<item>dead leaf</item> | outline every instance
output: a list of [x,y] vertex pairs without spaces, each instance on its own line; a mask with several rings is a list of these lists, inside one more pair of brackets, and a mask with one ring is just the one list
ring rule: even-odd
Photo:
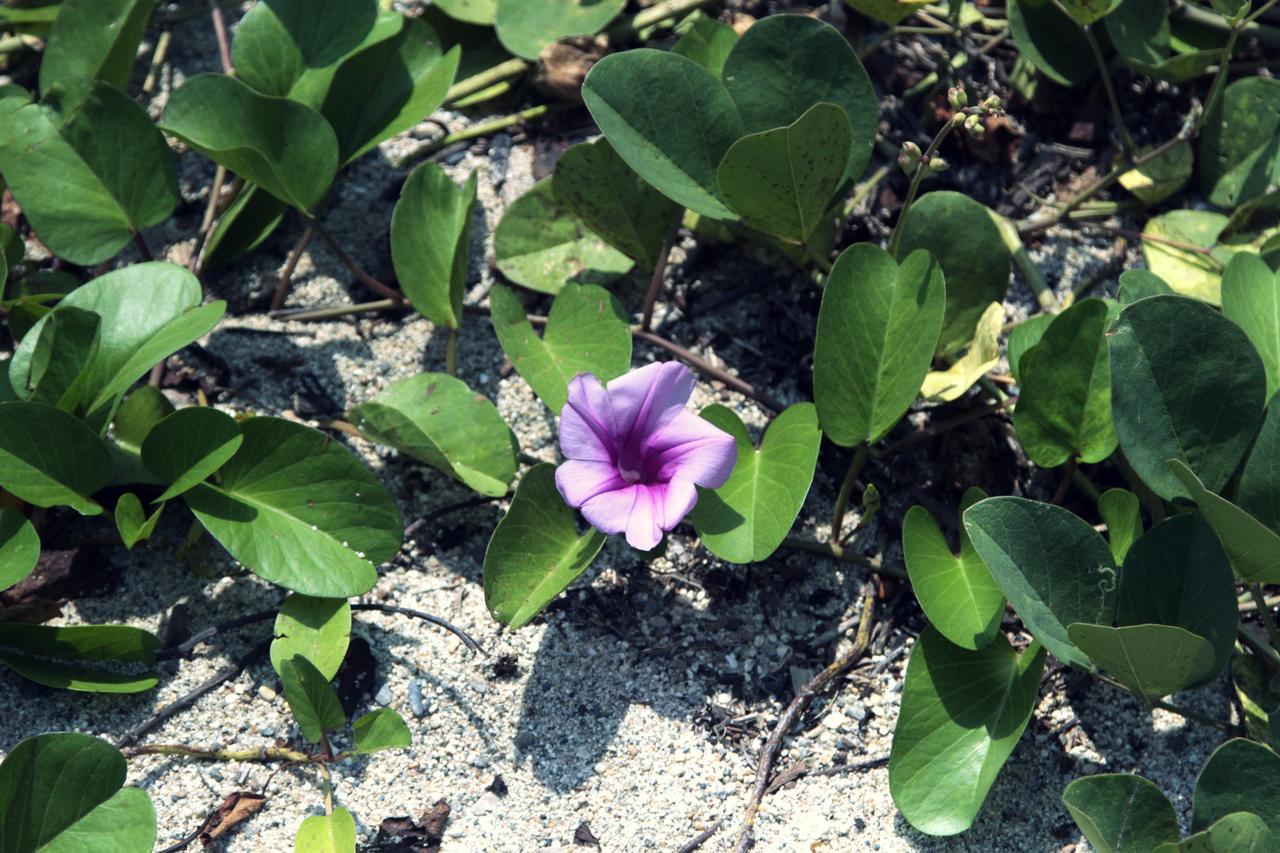
[[553,43],[544,48],[540,55],[540,65],[533,81],[535,87],[541,92],[556,99],[581,104],[581,87],[587,73],[607,53],[608,41],[604,36],[573,36]]
[[249,792],[232,792],[223,801],[206,819],[199,831],[198,836],[203,846],[208,847],[217,839],[235,829],[238,825],[251,817],[264,807],[267,799],[262,795]]

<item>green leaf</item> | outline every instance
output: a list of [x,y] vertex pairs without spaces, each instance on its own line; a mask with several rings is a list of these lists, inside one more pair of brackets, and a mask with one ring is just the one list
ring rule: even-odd
[[1177,842],[1179,838],[1177,815],[1170,801],[1155,784],[1140,776],[1123,773],[1102,773],[1073,780],[1062,793],[1062,801],[1089,842],[1100,853],[1148,853],[1162,843]]
[[83,692],[134,693],[151,689],[160,681],[153,668],[159,641],[153,634],[138,628],[119,625],[84,625],[56,627],[12,622],[0,623],[0,661],[25,678],[45,686]]
[[1009,29],[1020,55],[1030,61],[1034,67],[1052,81],[1064,86],[1071,86],[1092,76],[1097,68],[1087,41],[1074,21],[1050,0],[1010,0],[1007,9]]
[[274,670],[282,674],[282,663],[296,656],[303,656],[314,665],[324,678],[331,679],[335,676],[347,652],[351,633],[351,609],[348,601],[338,598],[319,598],[293,593],[286,598],[275,620],[274,635],[270,650],[270,657]]
[[139,788],[123,788],[127,771],[126,761],[119,751],[103,740],[83,734],[64,732],[36,735],[18,743],[0,765],[0,838],[8,851],[40,850],[61,853],[90,849],[122,853],[149,853],[156,839],[156,818],[147,794]]
[[1280,583],[1280,536],[1234,504],[1208,489],[1185,464],[1177,460],[1170,460],[1169,466],[1201,513],[1214,530],[1227,553],[1236,572],[1249,583]]
[[515,629],[525,625],[587,568],[604,544],[606,536],[593,528],[582,534],[578,532],[575,512],[565,504],[555,485],[555,466],[545,463],[532,467],[522,478],[507,512],[492,534],[484,559],[484,589],[486,606],[496,620]]
[[464,382],[446,374],[424,373],[397,381],[367,402],[352,409],[349,416],[353,424],[373,441],[388,445],[451,476],[479,493],[495,497],[504,496],[516,471],[518,446],[514,435],[489,399],[470,390]]
[[938,344],[939,353],[950,353],[968,342],[981,315],[994,302],[1003,303],[1008,289],[1010,269],[1009,253],[991,211],[983,205],[960,193],[948,191],[935,191],[923,196],[911,206],[902,224],[898,255],[901,259],[917,249],[925,249],[939,262],[946,280],[947,299],[942,331]]
[[168,416],[151,430],[141,448],[141,457],[146,467],[170,485],[155,501],[164,502],[184,493],[209,477],[232,458],[243,442],[238,425],[233,418],[213,408],[196,406],[183,409]]
[[631,364],[632,340],[628,319],[620,302],[606,290],[592,285],[566,285],[554,299],[542,337],[538,336],[526,315],[524,307],[512,291],[495,284],[490,293],[491,314],[494,330],[504,351],[514,367],[552,412],[559,413],[567,403],[569,382],[580,373],[590,373],[604,383],[626,372]]
[[552,179],[543,179],[508,207],[493,234],[495,259],[498,269],[511,281],[537,291],[554,294],[570,282],[585,284],[608,284],[631,269],[634,262],[592,232],[568,209],[558,201]]
[[296,83],[310,70],[333,66],[358,47],[373,27],[379,10],[376,0],[272,0],[255,4],[243,17],[237,27],[232,48],[232,61],[238,77],[262,94],[279,97],[288,97]]
[[236,559],[258,576],[296,592],[319,597],[347,597],[366,593],[377,580],[376,566],[396,556],[403,538],[403,521],[389,494],[349,450],[317,430],[279,418],[255,417],[240,424],[244,444],[221,470],[218,484],[201,483],[182,496],[210,534]]
[[[1179,192],[1191,177],[1194,166],[1194,156],[1189,142],[1181,141],[1170,149],[1139,167],[1122,174],[1118,180],[1121,185],[1145,204],[1154,205]],[[1149,154],[1152,148],[1146,146],[1135,153],[1140,157]],[[1161,13],[1168,19],[1166,7]]]
[[288,207],[285,203],[273,195],[251,184],[246,184],[234,202],[218,219],[207,241],[201,261],[201,271],[216,271],[262,244],[279,226]]
[[999,362],[999,339],[1005,314],[1002,303],[992,302],[978,319],[966,352],[945,371],[929,371],[921,384],[920,394],[927,399],[949,402],[960,398],[990,370]]
[[1007,355],[1011,373],[1015,380],[1021,383],[1021,363],[1040,341],[1044,333],[1056,315],[1045,313],[1038,313],[1027,318],[1013,328],[1009,334]]
[[[718,195],[715,172],[726,151],[743,133],[743,124],[732,98],[716,76],[692,60],[671,52],[642,48],[609,55],[594,65],[582,85],[582,96],[593,118],[618,155],[637,173],[673,201],[701,215],[717,219],[733,219],[733,213]],[[654,109],[653,100],[658,92],[664,100],[664,109]]]
[[1268,406],[1260,431],[1252,446],[1240,472],[1235,492],[1235,501],[1242,509],[1274,531],[1280,531],[1280,471],[1280,412],[1280,406],[1273,397],[1273,404]]
[[[962,524],[960,531],[959,554],[953,553],[934,517],[923,506],[913,506],[908,511],[903,522],[902,543],[905,564],[915,595],[931,624],[952,643],[966,649],[977,651],[989,646],[999,631],[1005,603],[1004,595],[975,549]],[[980,488],[972,487],[965,492],[960,505],[961,517],[968,507],[987,497]]]
[[1246,812],[1234,812],[1219,819],[1206,830],[1189,836],[1177,845],[1169,845],[1156,848],[1155,853],[1274,853],[1275,837],[1265,821],[1258,815]]
[[864,242],[848,247],[837,259],[827,280],[817,323],[814,356],[814,396],[824,433],[835,443],[845,446],[876,442],[892,428],[911,405],[927,373],[942,323],[946,298],[942,270],[925,251],[913,252],[899,266],[885,250]]
[[1273,749],[1280,745],[1280,680],[1274,679],[1268,666],[1258,655],[1235,655],[1232,660],[1232,680],[1236,699],[1239,704],[1245,735],[1252,740],[1268,745]]
[[1207,640],[1182,628],[1170,625],[1148,624],[1113,627],[1095,624],[1075,623],[1068,626],[1069,640],[1096,664],[1136,694],[1149,698],[1161,697],[1202,682],[1211,676],[1214,668],[1214,648]]
[[1106,32],[1118,54],[1123,60],[1149,66],[1163,62],[1168,56],[1171,49],[1171,30],[1168,9],[1157,0],[1123,0],[1105,20]]
[[817,103],[788,126],[748,134],[735,142],[726,153],[718,168],[717,181],[721,195],[747,225],[785,240],[805,244],[820,224],[841,182],[852,142],[852,129],[845,111],[834,103]]
[[668,232],[680,209],[632,170],[614,150],[607,139],[601,138],[593,142],[578,143],[565,151],[556,164],[553,183],[555,199],[580,220],[587,229],[603,238],[608,244],[634,260],[645,270],[655,269],[660,260]]
[[1136,268],[1124,271],[1119,278],[1119,288],[1118,299],[1122,305],[1128,305],[1146,297],[1158,295],[1173,294],[1173,289],[1161,278],[1148,270]]
[[995,780],[1026,727],[1034,708],[1045,659],[1044,650],[1034,643],[1020,656],[1002,635],[981,651],[971,651],[951,644],[931,625],[921,634],[914,647],[907,668],[898,723],[895,729],[889,763],[889,782],[892,799],[909,823],[923,833],[938,836],[958,834],[971,826]]
[[319,742],[326,733],[344,728],[347,719],[336,693],[326,677],[304,656],[296,655],[280,663],[280,673],[286,699],[303,736],[308,742]]
[[39,537],[33,525],[21,512],[11,507],[0,507],[0,592],[25,579],[34,569],[40,556],[40,542]]
[[1131,546],[1143,533],[1139,498],[1134,494],[1122,488],[1112,488],[1103,493],[1098,500],[1099,513],[1107,526],[1108,541],[1117,563],[1122,563]]
[[96,314],[70,306],[50,313],[49,320],[42,325],[32,356],[31,372],[28,381],[31,400],[49,403],[74,414],[85,394],[85,383],[99,343],[100,319]]
[[1069,307],[1055,318],[1045,331],[1040,341],[1022,363],[1020,381],[1021,391],[1014,415],[1014,423],[1019,439],[1031,460],[1041,467],[1055,467],[1073,459],[1093,464],[1105,460],[1116,449],[1117,439],[1112,422],[1110,364],[1105,334],[1110,318],[1109,306],[1101,299],[1085,299]]
[[922,6],[926,5],[925,0],[845,0],[846,4],[855,9],[862,14],[880,21],[894,27]]
[[710,71],[715,77],[721,77],[727,57],[739,40],[737,32],[731,27],[699,10],[694,12],[681,26],[688,26],[672,48],[673,52],[691,59]]
[[416,168],[405,182],[393,213],[391,227],[391,255],[397,278],[404,292],[417,311],[437,325],[455,329],[461,325],[463,292],[468,273],[471,222],[476,204],[476,177],[474,171],[462,187],[457,186],[436,163],[427,162]]
[[140,41],[156,0],[61,0],[58,17],[52,28],[40,63],[39,76],[41,94],[47,96],[59,86],[72,86],[87,80],[102,80],[119,90],[124,90],[136,57]]
[[161,421],[175,411],[172,403],[155,387],[148,384],[140,386],[126,396],[119,407],[112,424],[111,435],[115,443],[136,455],[140,454],[142,445],[152,429]]
[[391,708],[380,708],[353,721],[354,747],[357,754],[370,754],[388,749],[409,748],[412,744],[412,735],[403,718]]
[[497,0],[434,0],[430,8],[437,8],[451,18],[466,23],[484,26],[491,26],[495,21],[497,6]]
[[846,38],[836,29],[818,19],[802,15],[774,15],[759,20],[744,33],[728,57],[723,72],[724,85],[740,113],[743,131],[753,133],[791,125],[819,101],[833,103],[845,109],[853,133],[844,176],[855,181],[866,168],[878,129],[878,99],[864,69]]
[[295,853],[354,853],[356,846],[356,830],[354,820],[350,812],[341,807],[337,807],[328,815],[313,815],[305,819],[301,825],[295,838]]
[[776,551],[790,530],[803,505],[811,485],[822,436],[815,407],[810,402],[791,405],[768,424],[758,449],[737,414],[720,404],[706,407],[700,416],[735,438],[738,458],[727,482],[718,489],[699,489],[699,498],[689,518],[708,550],[729,563],[751,563],[764,561]]
[[1225,88],[1207,117],[1199,141],[1201,189],[1211,204],[1231,209],[1258,196],[1280,181],[1280,81],[1254,76],[1245,76]]
[[1262,424],[1266,380],[1264,368],[1252,344],[1239,327],[1203,303],[1177,296],[1155,296],[1123,308],[1109,336],[1113,420],[1119,443],[1133,469],[1151,489],[1166,500],[1189,495],[1167,464],[1172,458],[1186,463],[1209,489],[1216,492],[1226,485]]
[[[1197,210],[1174,210],[1149,219],[1144,227],[1143,235],[1156,238],[1142,241],[1143,256],[1150,272],[1166,282],[1172,291],[1216,305],[1220,303],[1222,264],[1228,261],[1232,252],[1218,244],[1218,238],[1228,223],[1227,217],[1216,212]],[[1176,244],[1194,245],[1210,251],[1211,257]]]
[[139,498],[132,493],[125,493],[117,501],[114,512],[114,519],[119,533],[126,548],[130,550],[139,542],[150,538],[154,531],[164,508],[163,502],[159,505],[151,516],[147,517]]
[[1015,497],[994,497],[979,502],[964,512],[963,523],[977,552],[1030,632],[1062,662],[1089,667],[1089,658],[1068,635],[1068,625],[1079,622],[1111,624],[1115,612],[1117,570],[1109,547],[1092,526],[1068,511],[1056,506]]
[[1062,6],[1079,25],[1089,25],[1105,17],[1120,4],[1120,0],[1061,0]]
[[112,257],[129,241],[132,233],[167,220],[179,199],[174,157],[144,109],[106,82],[77,85],[75,92],[60,92],[40,104],[27,104],[9,111],[0,105],[0,166],[10,189],[40,240],[56,255],[81,265],[93,265]]
[[338,145],[334,132],[322,115],[303,105],[289,100],[261,95],[235,78],[220,74],[202,74],[192,77],[171,94],[163,116],[162,128],[233,172],[299,210],[309,211],[321,201],[332,183],[338,163]]
[[1221,302],[1223,314],[1243,329],[1262,359],[1267,379],[1266,396],[1269,401],[1280,388],[1280,278],[1257,254],[1241,253],[1230,259],[1222,278]]
[[620,13],[626,0],[542,0],[538,2],[523,0],[496,0],[495,28],[499,40],[508,51],[526,60],[537,60],[543,48],[560,39],[574,35],[592,35],[600,31]]
[[1237,812],[1251,812],[1261,817],[1274,835],[1280,834],[1280,755],[1262,744],[1235,737],[1216,749],[1202,769],[1195,785],[1192,807],[1192,831],[1204,831],[1226,815]]
[[84,515],[97,515],[103,509],[88,496],[106,484],[112,469],[111,457],[102,441],[78,419],[48,404],[24,401],[0,402],[0,486],[22,500],[40,507],[67,505]]

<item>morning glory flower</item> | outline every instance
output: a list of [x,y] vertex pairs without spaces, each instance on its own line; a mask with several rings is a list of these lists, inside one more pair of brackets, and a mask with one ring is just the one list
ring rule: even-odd
[[736,446],[733,437],[685,409],[696,380],[690,370],[680,363],[652,363],[602,385],[593,374],[580,374],[570,382],[568,401],[560,416],[560,447],[566,459],[556,470],[556,486],[568,505],[579,509],[588,522],[605,534],[625,533],[628,544],[637,549],[649,551],[693,509],[698,497],[695,486],[714,488],[724,485],[736,461]]

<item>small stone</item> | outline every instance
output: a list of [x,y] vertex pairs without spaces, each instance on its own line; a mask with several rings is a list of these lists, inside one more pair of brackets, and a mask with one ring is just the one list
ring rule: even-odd
[[257,692],[260,698],[269,702],[274,701],[277,696],[276,691],[270,687],[264,684],[259,687]]
[[859,722],[865,721],[868,716],[868,709],[860,702],[856,702],[848,710],[849,716]]
[[392,701],[392,693],[389,685],[385,683],[380,686],[373,699],[376,703],[385,707],[390,705]]
[[475,803],[472,808],[473,813],[480,815],[488,814],[492,812],[501,805],[501,799],[496,794],[491,791],[487,791]]
[[489,766],[489,761],[487,757],[481,754],[477,754],[472,758],[471,763],[473,766],[479,769],[483,769]]
[[271,726],[264,726],[259,729],[260,734],[265,737],[272,737],[275,735],[276,731],[275,727]]
[[430,710],[423,696],[423,687],[421,679],[415,678],[410,681],[408,688],[408,694],[410,709],[413,715],[418,718],[423,718],[429,714]]

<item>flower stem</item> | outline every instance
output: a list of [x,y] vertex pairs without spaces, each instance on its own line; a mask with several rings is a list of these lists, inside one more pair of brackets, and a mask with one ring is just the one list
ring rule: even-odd
[[940,146],[953,129],[963,122],[966,115],[962,112],[957,112],[939,130],[921,157],[915,170],[892,233],[889,240],[888,251],[890,255],[896,257],[901,240],[902,226],[917,195],[922,181],[930,172],[929,163]]
[[831,529],[828,542],[833,552],[838,556],[843,554],[843,547],[840,543],[843,526],[849,500],[858,476],[864,466],[868,456],[869,445],[865,442],[861,442],[856,449],[837,496],[833,512]]
[[670,254],[675,241],[684,212],[684,208],[678,208],[674,216],[658,256],[643,306],[641,328],[645,331],[651,331],[653,313],[657,299],[661,291]]
[[451,376],[456,376],[457,366],[458,329],[452,326],[448,331],[446,346],[446,372]]

